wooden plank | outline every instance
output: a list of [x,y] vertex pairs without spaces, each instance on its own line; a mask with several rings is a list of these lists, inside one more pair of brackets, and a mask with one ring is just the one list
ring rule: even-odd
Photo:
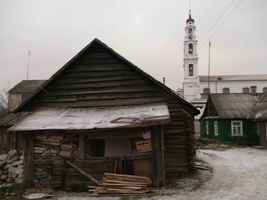
[[101,101],[83,101],[70,103],[66,103],[66,101],[63,105],[62,102],[50,102],[52,103],[45,102],[47,103],[41,102],[38,104],[41,106],[52,106],[61,107],[80,108],[98,107],[121,106],[140,105],[146,104],[157,103],[162,103],[165,101],[161,98],[156,98],[152,99],[146,98],[141,98],[139,99],[127,99],[119,100]]
[[79,137],[79,155],[80,159],[83,159],[81,160],[85,159],[85,135],[80,134]]
[[164,186],[166,183],[166,177],[165,162],[165,138],[164,127],[163,125],[159,127],[162,129],[160,130],[161,134],[161,155],[162,171],[162,185]]
[[139,76],[135,75],[127,76],[117,76],[116,74],[116,76],[101,78],[93,78],[95,77],[90,78],[78,79],[69,78],[63,77],[65,78],[60,78],[55,82],[58,84],[65,84],[63,83],[69,84],[76,83],[74,84],[83,83],[96,83],[101,82],[118,81],[136,80],[142,80]]
[[87,95],[100,94],[104,94],[121,93],[139,92],[156,92],[156,89],[151,87],[147,87],[147,86],[145,87],[133,87],[129,88],[129,87],[113,89],[101,90],[96,90],[90,91],[85,90],[81,91],[49,91],[47,95],[46,93],[45,96],[60,96],[77,95]]
[[31,134],[25,134],[24,137],[24,144],[23,148],[24,154],[24,174],[23,172],[24,177],[24,181],[25,185],[30,186],[32,185],[33,177],[33,142],[33,135]]
[[162,173],[162,164],[161,145],[161,127],[159,126],[155,126],[157,127],[153,127],[151,136],[152,138],[152,153],[153,171],[153,186],[158,187],[162,185],[162,178],[163,180]]
[[67,83],[61,84],[57,84],[54,86],[53,87],[54,91],[56,89],[61,89],[65,90],[70,89],[82,89],[107,88],[113,87],[128,86],[138,86],[136,85],[143,86],[148,85],[146,81],[140,80],[132,80],[128,81],[115,81],[103,82],[93,83],[73,84],[65,84]]
[[86,172],[71,162],[69,161],[67,161],[65,162],[76,170],[81,174],[97,185],[99,185],[98,179],[97,181],[92,175],[91,175]]

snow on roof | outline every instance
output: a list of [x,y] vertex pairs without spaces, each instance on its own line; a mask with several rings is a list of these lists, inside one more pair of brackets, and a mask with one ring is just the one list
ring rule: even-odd
[[166,104],[149,104],[151,105],[127,106],[120,107],[100,108],[58,108],[45,108],[39,109],[35,111],[31,114],[23,119],[15,125],[8,130],[11,131],[22,131],[45,130],[75,130],[104,129],[111,128],[134,127],[142,127],[149,126],[157,124],[162,124],[168,122],[170,118],[169,110]]

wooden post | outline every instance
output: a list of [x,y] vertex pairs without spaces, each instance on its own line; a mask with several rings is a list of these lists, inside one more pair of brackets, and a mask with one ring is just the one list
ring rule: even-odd
[[31,134],[25,134],[24,137],[23,151],[24,153],[24,183],[28,186],[30,186],[32,184],[33,180],[33,135]]
[[83,160],[84,158],[85,160],[85,136],[82,134],[80,134],[79,137],[79,158]]
[[152,138],[152,154],[153,172],[153,186],[157,187],[162,186],[163,182],[163,173],[164,163],[162,163],[162,155],[161,134],[161,127],[159,126],[155,127],[153,127],[151,136]]
[[165,164],[165,152],[164,137],[164,127],[163,125],[159,128],[161,128],[161,154],[162,170],[162,185],[165,185],[166,183],[166,179]]

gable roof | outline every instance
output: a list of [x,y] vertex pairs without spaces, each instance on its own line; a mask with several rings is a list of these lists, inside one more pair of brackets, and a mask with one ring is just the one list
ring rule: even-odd
[[216,116],[223,119],[253,119],[254,117],[254,113],[253,109],[257,101],[257,97],[249,94],[211,94],[210,96],[209,94],[207,105],[204,112],[203,117],[206,117],[211,116],[209,109],[212,110],[212,108],[216,111],[211,114],[214,116]]
[[192,114],[197,115],[199,112],[194,106],[180,97],[173,91],[169,88],[148,74],[120,55],[112,49],[98,39],[95,39],[91,42],[83,49],[69,61],[60,69],[48,80],[40,87],[25,101],[14,111],[16,112],[22,110],[24,106],[31,102],[34,98],[37,95],[43,90],[55,79],[67,68],[76,61],[79,57],[83,55],[83,53],[89,49],[94,45],[96,44],[100,46],[106,50],[115,57],[120,60],[127,64],[127,65],[147,79],[151,81],[154,84],[158,86],[163,90],[177,99],[177,101],[185,106],[190,110]]
[[33,93],[47,80],[23,80],[20,82],[8,91],[10,95],[11,94],[26,94]]
[[255,74],[253,75],[217,75],[209,76],[203,75],[199,76],[200,80],[200,82],[205,82],[212,81],[210,82],[225,81],[267,81],[267,74]]
[[258,100],[254,108],[255,116],[256,119],[261,120],[266,120],[267,118],[267,94],[262,94],[262,95],[258,97]]

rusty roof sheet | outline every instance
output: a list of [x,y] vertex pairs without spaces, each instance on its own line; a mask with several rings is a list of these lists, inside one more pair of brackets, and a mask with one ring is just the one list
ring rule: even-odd
[[151,104],[149,105],[129,106],[117,107],[105,108],[101,109],[91,108],[46,108],[39,109],[35,111],[31,114],[19,122],[9,129],[9,131],[23,131],[46,130],[78,130],[101,129],[117,128],[128,127],[142,127],[149,126],[157,124],[162,124],[168,122],[170,118],[169,110],[166,104]]

